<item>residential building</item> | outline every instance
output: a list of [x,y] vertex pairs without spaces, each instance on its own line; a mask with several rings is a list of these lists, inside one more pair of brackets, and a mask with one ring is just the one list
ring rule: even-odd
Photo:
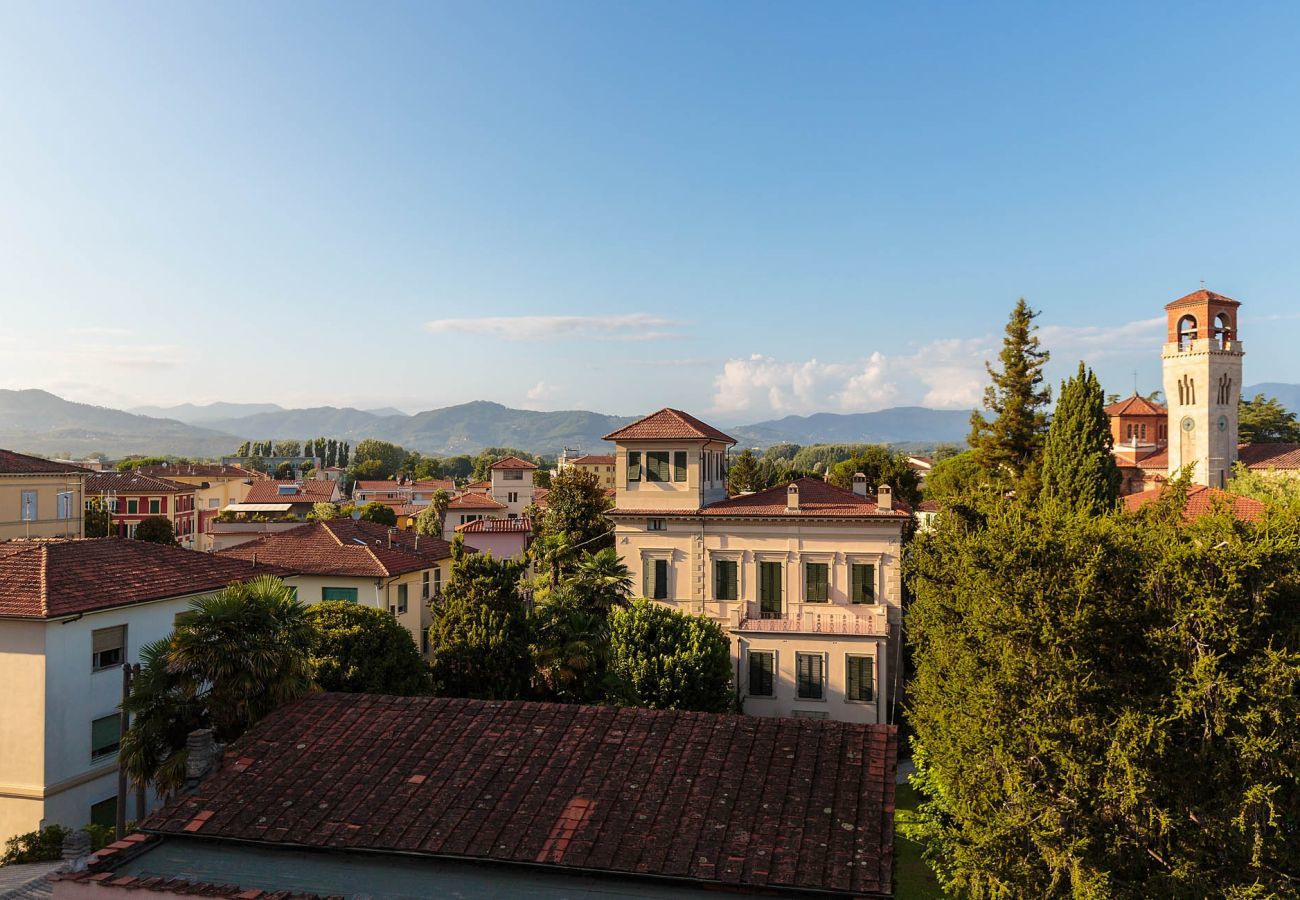
[[95,501],[101,502],[109,509],[111,533],[124,537],[133,538],[140,522],[148,518],[162,517],[170,521],[177,543],[188,549],[195,549],[197,529],[196,502],[197,488],[192,485],[141,474],[134,471],[88,472],[85,477],[85,493],[87,505]]
[[244,502],[253,483],[269,479],[265,474],[234,465],[212,464],[165,464],[154,466],[141,466],[134,470],[138,474],[166,479],[170,481],[194,486],[197,516],[195,549],[206,551],[213,549],[212,526],[221,510],[231,505]]
[[0,539],[52,537],[81,537],[84,533],[83,505],[86,471],[76,466],[0,449]]
[[460,526],[480,519],[505,517],[508,508],[505,503],[499,502],[487,494],[474,491],[467,491],[451,499],[444,516],[442,533],[446,535],[452,533]]
[[523,559],[533,538],[533,522],[530,516],[524,515],[513,518],[482,518],[456,526],[455,533],[463,536],[466,546],[478,551],[489,553],[496,559]]
[[[276,568],[154,543],[112,537],[80,540],[14,540],[0,543],[0,682],[8,687],[0,696],[0,840],[52,823],[78,828],[87,823],[111,824],[115,819],[119,706],[123,685],[122,664],[139,662],[140,647],[168,636],[176,618],[197,597],[261,574],[283,574]],[[132,805],[130,819],[141,813]]]
[[434,495],[439,491],[445,491],[450,497],[456,493],[454,482],[450,480],[437,479],[416,481],[371,480],[357,481],[353,489],[353,503],[359,507],[374,501],[392,508],[398,517],[398,526],[405,529],[413,526],[414,517],[432,502]]
[[924,485],[925,481],[933,467],[934,461],[932,457],[916,455],[909,455],[907,458],[908,465],[911,470],[916,473],[918,480],[918,484]]
[[451,547],[447,541],[351,518],[343,518],[305,524],[218,551],[218,557],[274,564],[299,576],[295,581],[300,601],[310,604],[327,600],[345,600],[391,612],[410,633],[422,653],[427,653],[427,630],[432,623],[428,600],[438,595],[449,578]]
[[538,468],[535,464],[512,456],[495,462],[489,467],[490,483],[489,493],[494,500],[505,505],[505,517],[512,518],[521,515],[533,503],[534,483],[534,473]]
[[616,445],[615,546],[634,576],[636,593],[683,611],[709,617],[729,631],[739,697],[746,713],[880,723],[890,720],[889,704],[901,646],[900,561],[902,535],[912,513],[893,501],[889,485],[868,491],[864,476],[856,477],[853,490],[844,490],[810,477],[756,493],[727,498],[724,455],[734,439],[684,412],[666,408],[605,436]]
[[599,484],[603,488],[615,488],[615,459],[614,455],[584,454],[570,457],[562,456],[557,464],[557,470],[563,471],[571,468],[580,471],[587,472],[596,476]]
[[226,505],[211,526],[213,550],[222,550],[270,534],[289,530],[305,522],[317,503],[342,503],[342,497],[339,482],[322,479],[299,481],[269,479],[252,484],[242,501]]
[[89,857],[85,869],[56,876],[53,896],[117,898],[160,889],[182,896],[271,897],[615,897],[699,900],[731,895],[880,898],[891,896],[897,735],[895,727],[629,708],[444,698],[312,693],[264,717],[223,753],[213,752],[209,731],[190,735],[195,783],[140,824],[138,833]]

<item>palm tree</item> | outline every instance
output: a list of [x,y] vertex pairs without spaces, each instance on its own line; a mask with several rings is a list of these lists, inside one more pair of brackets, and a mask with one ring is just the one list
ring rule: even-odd
[[577,565],[577,569],[569,584],[572,589],[584,597],[591,608],[606,612],[612,607],[626,605],[632,589],[631,573],[615,548],[610,547],[583,556]]
[[308,655],[314,630],[304,608],[280,579],[265,575],[198,599],[179,618],[170,637],[142,648],[142,666],[132,694],[123,705],[135,717],[120,752],[128,773],[136,783],[153,783],[162,794],[179,788],[184,778],[185,737],[195,728],[212,727],[218,740],[231,741],[266,714],[312,688]]
[[600,698],[607,669],[608,647],[608,625],[606,616],[589,608],[578,598],[563,592],[538,608],[534,615],[534,643],[532,649],[534,665],[534,691],[544,699],[566,702],[592,702]]

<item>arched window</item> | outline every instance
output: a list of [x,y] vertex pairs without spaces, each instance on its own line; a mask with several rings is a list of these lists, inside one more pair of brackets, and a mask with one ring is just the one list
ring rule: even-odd
[[1234,340],[1234,336],[1230,318],[1224,313],[1220,313],[1215,316],[1213,328],[1213,342],[1218,349],[1225,349],[1228,342]]
[[1178,322],[1177,330],[1179,350],[1184,350],[1189,348],[1192,341],[1196,340],[1197,336],[1197,322],[1194,316],[1188,315],[1184,315]]

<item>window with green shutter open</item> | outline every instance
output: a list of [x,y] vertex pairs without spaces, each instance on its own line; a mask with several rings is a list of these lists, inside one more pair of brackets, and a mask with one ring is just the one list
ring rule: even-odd
[[827,563],[820,563],[810,562],[805,564],[805,602],[829,602],[829,567]]
[[850,597],[852,603],[875,603],[875,566],[871,564],[856,564],[851,564],[851,574]]
[[725,601],[733,601],[738,599],[738,563],[733,560],[716,560],[714,575],[715,599]]
[[775,679],[775,653],[771,651],[758,651],[752,650],[748,652],[749,676],[748,680],[749,684],[748,695],[756,697],[774,697]]
[[671,482],[670,451],[654,451],[645,453],[645,480],[649,482]]
[[628,451],[627,456],[627,478],[630,483],[642,480],[642,469],[641,465],[642,455],[640,451]]
[[846,659],[846,699],[851,701],[864,702],[874,701],[874,657],[869,656],[849,655]]
[[820,654],[814,654],[796,653],[796,670],[797,698],[802,699],[824,699],[824,657]]
[[644,573],[643,573],[645,596],[650,599],[667,599],[668,561],[664,559],[646,559],[644,565]]

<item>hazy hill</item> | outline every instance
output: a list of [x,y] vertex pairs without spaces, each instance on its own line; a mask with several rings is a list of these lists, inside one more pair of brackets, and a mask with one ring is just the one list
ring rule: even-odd
[[232,437],[206,428],[201,428],[170,419],[154,418],[103,407],[71,402],[41,390],[0,390],[0,447],[44,455],[72,454],[81,455],[98,451],[120,456],[135,453],[166,453],[184,455],[212,456],[230,452]]
[[281,409],[244,416],[213,420],[209,426],[251,440],[278,439],[306,439],[321,436],[355,440],[371,437],[387,438],[385,420],[389,418],[408,419],[405,415],[386,417],[349,407],[342,408],[325,406],[299,409]]
[[824,443],[918,443],[963,442],[969,431],[970,412],[962,410],[937,410],[919,407],[899,407],[867,413],[847,414],[819,413],[806,416],[792,416],[726,430],[744,446],[760,447],[782,442],[803,444]]
[[208,404],[199,405],[188,403],[168,407],[156,406],[145,406],[130,408],[127,412],[151,417],[172,419],[189,424],[199,424],[210,427],[213,421],[278,411],[284,408],[272,403],[239,403],[215,402]]
[[1300,384],[1274,383],[1261,383],[1243,387],[1242,398],[1250,399],[1259,394],[1275,398],[1288,409],[1300,415]]

